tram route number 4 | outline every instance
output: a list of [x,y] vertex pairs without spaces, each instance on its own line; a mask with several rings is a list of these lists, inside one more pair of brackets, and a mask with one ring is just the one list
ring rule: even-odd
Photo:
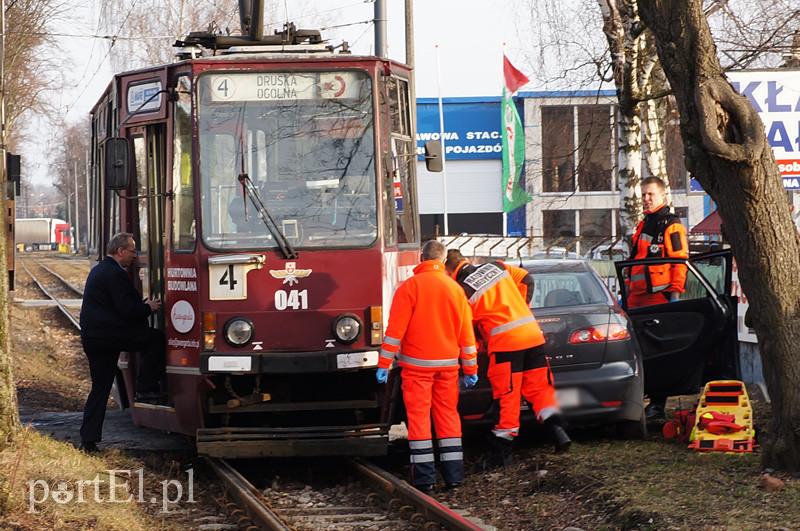
[[245,263],[247,264],[209,264],[209,295],[211,300],[242,300],[247,298],[247,274],[250,270],[258,268],[257,264]]

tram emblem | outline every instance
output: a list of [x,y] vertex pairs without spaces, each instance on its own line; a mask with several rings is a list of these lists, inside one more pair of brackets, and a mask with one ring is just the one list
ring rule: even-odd
[[290,286],[299,283],[299,279],[308,277],[312,273],[312,269],[296,269],[296,262],[287,262],[285,268],[281,270],[269,270],[270,275],[274,278],[279,279],[283,279],[283,284],[287,284]]

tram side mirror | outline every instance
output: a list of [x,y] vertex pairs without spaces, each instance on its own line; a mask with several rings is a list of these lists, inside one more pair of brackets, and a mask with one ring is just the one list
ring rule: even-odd
[[107,139],[104,144],[105,156],[105,181],[109,190],[125,190],[128,186],[128,174],[129,156],[128,143],[127,139],[115,137]]
[[439,140],[431,141],[425,142],[424,147],[424,154],[426,169],[430,172],[443,172],[443,160],[442,145]]

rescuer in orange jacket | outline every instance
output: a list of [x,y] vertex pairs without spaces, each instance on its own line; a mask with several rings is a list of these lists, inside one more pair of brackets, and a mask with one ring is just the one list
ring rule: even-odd
[[[642,181],[642,196],[645,215],[637,227],[632,240],[630,259],[659,258],[689,258],[686,231],[678,216],[671,212],[666,202],[666,189],[662,180],[656,177],[648,177]],[[687,270],[683,264],[637,265],[631,268],[628,284],[627,308],[631,308],[661,304],[678,300],[679,294],[684,292]]]
[[[656,177],[648,177],[642,181],[642,196],[645,215],[637,227],[632,240],[630,259],[659,258],[676,258],[687,259],[689,255],[686,231],[678,216],[671,212],[666,202],[666,188],[663,181]],[[632,308],[662,304],[677,301],[685,289],[687,270],[684,264],[662,264],[658,265],[639,265],[631,268],[627,286],[628,290],[627,307]],[[647,419],[663,418],[667,396],[650,394],[650,402],[646,409]]]
[[493,430],[492,445],[496,459],[504,464],[508,462],[513,442],[519,431],[521,398],[525,398],[531,405],[538,419],[550,429],[557,451],[567,451],[571,441],[563,427],[547,356],[544,349],[545,338],[529,306],[529,302],[533,295],[533,278],[526,270],[497,261],[476,266],[468,263],[458,250],[449,250],[446,265],[448,272],[463,288],[472,309],[474,319],[482,337],[486,341],[489,357],[488,377],[492,387],[493,395],[500,405],[499,419]]
[[412,483],[423,492],[431,491],[436,480],[431,423],[431,412],[434,421],[442,475],[448,488],[457,487],[463,480],[463,464],[460,417],[457,408],[459,358],[463,369],[465,386],[472,387],[477,381],[477,352],[470,308],[459,286],[446,275],[444,263],[446,249],[439,241],[431,240],[424,244],[421,257],[422,261],[414,270],[414,275],[399,286],[394,294],[387,328],[381,348],[376,376],[379,383],[386,383],[388,376],[388,370],[395,358],[402,371],[402,391],[407,414]]

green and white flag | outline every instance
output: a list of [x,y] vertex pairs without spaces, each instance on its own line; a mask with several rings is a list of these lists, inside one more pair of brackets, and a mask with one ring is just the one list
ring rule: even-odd
[[531,198],[520,185],[519,179],[525,158],[525,143],[523,127],[512,96],[517,89],[528,82],[528,78],[514,67],[504,54],[504,75],[505,83],[501,105],[502,121],[502,147],[503,179],[502,187],[503,199],[503,212],[507,213],[527,203]]

